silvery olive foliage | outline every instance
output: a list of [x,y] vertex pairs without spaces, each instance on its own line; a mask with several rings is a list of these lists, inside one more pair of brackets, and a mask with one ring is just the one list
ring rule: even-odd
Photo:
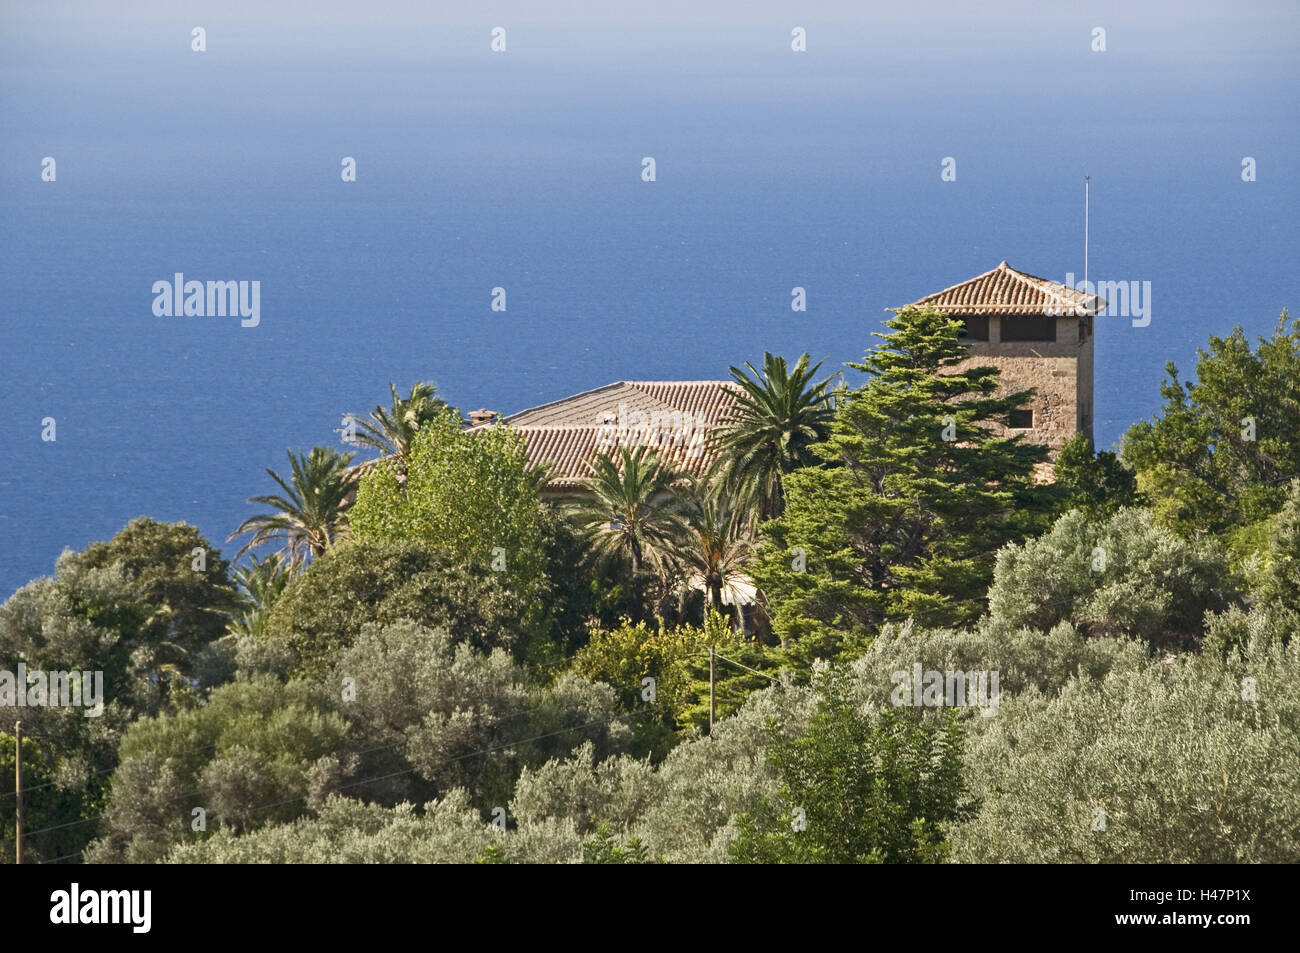
[[101,822],[101,837],[88,849],[87,860],[105,862],[147,862],[161,858],[176,841],[187,836],[191,808],[198,804],[212,815],[216,824],[238,833],[297,816],[303,810],[315,776],[322,770],[318,760],[335,758],[346,752],[347,724],[321,686],[300,680],[282,683],[269,675],[237,680],[214,690],[202,706],[134,722],[124,736],[120,750],[121,763],[112,776],[107,806]]
[[816,693],[806,686],[781,689],[771,688],[756,692],[738,712],[717,724],[712,735],[676,747],[659,767],[663,791],[630,832],[641,836],[654,854],[676,863],[723,863],[729,860],[728,849],[737,832],[735,825],[738,815],[754,810],[763,798],[776,795],[777,780],[766,760],[769,723],[775,722],[782,736],[790,738],[804,731],[816,707]]
[[[866,652],[850,665],[859,700],[877,707],[889,706],[894,686],[893,673],[910,671],[919,663],[924,670],[953,671],[998,671],[1000,691],[1013,694],[1030,689],[1055,697],[1074,675],[1097,680],[1113,670],[1140,667],[1150,656],[1145,644],[1133,639],[1089,639],[1068,622],[1061,622],[1048,631],[1025,627],[1010,630],[986,620],[974,629],[928,629],[912,623],[885,626]],[[933,709],[917,708],[915,712],[924,713]]]
[[1289,485],[1285,502],[1276,514],[1265,523],[1265,547],[1251,562],[1248,572],[1258,601],[1294,615],[1300,614],[1300,479]]
[[458,788],[467,789],[482,808],[506,803],[521,769],[564,755],[587,740],[602,758],[625,748],[632,734],[618,713],[614,690],[567,674],[545,688],[532,685],[521,667],[500,647],[485,654],[455,639],[444,629],[432,630],[408,621],[386,626],[368,625],[336,666],[335,684],[352,679],[356,696],[343,707],[368,753],[390,756],[370,758],[362,776],[384,776],[406,766],[415,785],[381,787],[412,801]]
[[657,767],[621,754],[598,760],[599,746],[589,740],[570,755],[522,772],[505,811],[506,831],[498,830],[461,788],[418,809],[408,802],[388,808],[345,798],[326,799],[318,816],[261,829],[254,835],[238,837],[224,830],[203,841],[177,847],[168,859],[174,862],[464,862],[489,859],[531,863],[579,863],[601,827],[623,846],[640,839],[650,859],[672,862],[727,862],[736,817],[775,793],[775,782],[765,758],[769,722],[775,720],[783,733],[798,734],[806,725],[815,706],[815,693],[809,688],[759,691],[738,713],[718,723],[712,738],[703,737],[682,743]]
[[465,792],[457,789],[441,800],[428,803],[418,812],[408,803],[389,808],[344,797],[332,797],[323,806],[318,816],[263,829],[254,837],[239,837],[224,829],[209,839],[179,846],[167,860],[174,863],[471,863],[502,836],[481,820]]
[[990,621],[1001,626],[1048,629],[1066,620],[1088,635],[1141,638],[1155,647],[1189,647],[1201,642],[1204,612],[1223,610],[1237,598],[1225,549],[1211,537],[1184,538],[1156,524],[1149,510],[1126,508],[1101,523],[1091,523],[1079,510],[1062,516],[1048,532],[1021,545],[1009,544],[999,552],[988,600]]
[[588,834],[602,822],[618,830],[626,830],[635,824],[661,791],[659,776],[648,762],[624,756],[597,762],[592,744],[586,743],[567,759],[550,761],[535,770],[525,769],[521,774],[511,802],[511,813],[524,827],[559,820],[570,822],[578,834]]
[[1300,860],[1300,643],[1258,639],[1227,662],[1212,654],[1152,660],[1141,667],[1118,669],[1099,679],[1075,677],[1053,698],[1032,689],[1003,699],[998,718],[972,719],[966,754],[968,783],[982,802],[979,815],[949,832],[954,862],[1180,863],[1294,863]]
[[[1214,626],[1240,626],[1246,641],[1237,651],[1152,656],[1140,640],[1088,639],[1067,623],[1050,630],[930,630],[910,625],[887,628],[867,653],[847,668],[856,703],[881,712],[889,706],[890,674],[918,662],[925,667],[999,670],[1005,675],[996,716],[962,713],[962,773],[976,810],[969,818],[944,826],[952,862],[1286,862],[1300,859],[1300,644],[1257,624],[1238,608],[1214,620]],[[509,799],[501,802],[504,831],[466,790],[457,787],[432,800],[385,807],[342,798],[326,799],[318,815],[239,836],[224,828],[207,840],[174,849],[171,861],[319,861],[582,863],[610,853],[659,862],[727,862],[739,819],[780,793],[768,756],[771,725],[785,738],[799,738],[808,728],[819,698],[817,687],[796,686],[757,691],[738,712],[717,722],[712,736],[684,740],[656,765],[587,741],[569,752],[521,768]],[[154,771],[150,783],[166,786],[167,774]]]
[[[321,811],[331,795],[342,794],[387,808],[445,800],[458,790],[483,820],[509,800],[521,770],[564,758],[584,742],[594,758],[604,759],[625,749],[631,736],[611,687],[567,675],[550,685],[536,685],[502,648],[485,654],[441,631],[407,621],[385,626],[369,624],[338,661],[335,671],[319,680],[294,679],[284,682],[269,673],[246,674],[215,690],[202,706],[131,725],[121,747],[122,765],[114,775],[100,838],[89,858],[102,861],[152,861],[177,844],[202,840],[219,832],[246,833]],[[201,805],[210,819],[207,831],[190,830],[190,806]]]

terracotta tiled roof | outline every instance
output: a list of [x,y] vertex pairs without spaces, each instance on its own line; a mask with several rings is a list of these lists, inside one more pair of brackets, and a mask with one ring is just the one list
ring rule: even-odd
[[1017,271],[1004,261],[992,270],[914,302],[918,306],[929,306],[955,316],[989,314],[1025,315],[1061,314],[1066,316],[1088,314],[1095,314],[1106,306],[1106,301],[1094,295],[1087,295],[1062,284]]
[[[712,460],[706,437],[733,409],[739,387],[730,381],[668,381],[650,382],[622,381],[504,417],[504,425],[517,429],[525,439],[530,465],[552,464],[555,475],[549,489],[572,488],[592,473],[588,464],[599,452],[608,454],[622,446],[651,446],[681,471],[695,475],[702,473]],[[483,427],[471,427],[471,433]]]

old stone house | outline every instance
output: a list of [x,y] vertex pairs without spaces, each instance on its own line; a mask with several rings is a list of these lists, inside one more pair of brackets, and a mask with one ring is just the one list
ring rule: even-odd
[[1093,428],[1093,380],[1094,318],[1107,304],[1098,297],[1013,269],[1004,260],[994,269],[916,301],[915,305],[933,307],[965,322],[964,338],[971,344],[971,356],[954,369],[990,364],[1001,370],[1001,391],[1036,390],[1027,408],[1013,415],[1002,430],[1022,433],[1027,441],[1046,445],[1054,454],[1076,433],[1085,433],[1091,441]]

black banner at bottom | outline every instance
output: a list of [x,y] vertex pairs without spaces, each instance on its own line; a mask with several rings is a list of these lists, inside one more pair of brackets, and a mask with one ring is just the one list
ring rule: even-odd
[[969,940],[975,922],[989,927],[988,936],[1088,937],[1134,933],[1150,938],[1167,935],[1181,942],[1194,932],[1221,941],[1264,936],[1285,927],[1284,900],[1293,871],[1277,867],[843,867],[819,872],[811,868],[700,869],[698,884],[689,870],[677,869],[661,880],[653,867],[625,868],[620,880],[575,867],[567,874],[486,865],[479,868],[306,866],[196,867],[26,866],[1,868],[13,935],[26,938],[49,931],[144,942],[181,933],[219,941],[290,930],[296,940],[373,941],[377,928],[407,928],[430,917],[486,928],[494,944],[513,931],[537,940],[571,916],[585,926],[636,932],[690,923],[710,909],[742,924],[815,931],[822,938],[840,920],[861,937],[892,935],[900,924],[926,924],[939,940],[944,922]]

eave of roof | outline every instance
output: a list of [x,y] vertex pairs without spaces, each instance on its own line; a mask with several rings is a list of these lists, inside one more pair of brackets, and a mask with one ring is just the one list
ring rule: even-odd
[[1010,267],[1005,260],[994,269],[919,299],[913,306],[932,307],[954,316],[997,314],[1032,316],[1055,315],[1066,317],[1094,315],[1107,306],[1107,302],[1096,295],[1088,295],[1065,285],[1022,272]]
[[[615,382],[542,404],[520,410],[503,418],[504,423],[515,424],[520,418],[579,403],[587,398],[607,392],[613,393],[630,387],[641,392],[644,397],[667,404],[671,404],[653,392],[671,388],[681,391],[690,388],[706,388],[715,387],[738,391],[738,386],[731,381],[713,380],[667,381],[647,381],[626,380]],[[568,423],[559,426],[570,426]]]

